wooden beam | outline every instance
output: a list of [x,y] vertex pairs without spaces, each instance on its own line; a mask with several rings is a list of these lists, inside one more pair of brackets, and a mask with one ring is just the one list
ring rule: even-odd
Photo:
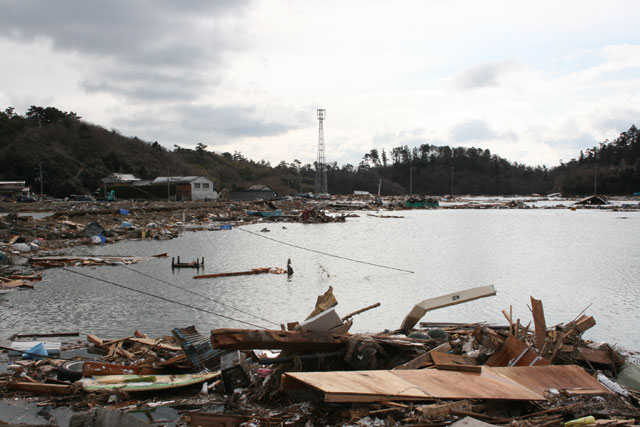
[[292,349],[304,351],[309,350],[334,349],[346,344],[348,338],[346,335],[332,334],[318,334],[304,333],[300,331],[264,330],[230,329],[224,329],[211,330],[211,342],[213,348],[221,348],[231,350],[258,349]]
[[71,385],[49,384],[42,383],[24,382],[19,382],[9,381],[7,385],[9,389],[14,390],[23,391],[33,393],[53,395],[66,395],[71,394]]
[[536,346],[539,351],[542,351],[546,338],[546,324],[543,307],[541,300],[536,300],[532,295],[531,297],[532,311],[534,320],[535,334]]
[[427,352],[422,354],[411,360],[401,365],[396,366],[392,370],[420,369],[433,364],[433,360],[430,353]]

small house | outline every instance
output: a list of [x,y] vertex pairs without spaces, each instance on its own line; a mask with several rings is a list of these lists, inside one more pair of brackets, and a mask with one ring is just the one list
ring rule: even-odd
[[22,195],[28,196],[30,192],[30,187],[27,187],[25,181],[0,181],[0,197],[3,198],[12,199]]
[[278,193],[266,185],[260,184],[251,186],[248,190],[238,190],[230,192],[230,199],[233,201],[249,201],[262,200],[269,201],[275,199],[278,195]]
[[204,176],[173,176],[171,177],[158,177],[151,182],[151,185],[156,186],[165,186],[169,183],[170,187],[175,185],[175,196],[176,200],[187,201],[212,200],[217,200],[219,194],[214,190],[213,183],[210,179]]

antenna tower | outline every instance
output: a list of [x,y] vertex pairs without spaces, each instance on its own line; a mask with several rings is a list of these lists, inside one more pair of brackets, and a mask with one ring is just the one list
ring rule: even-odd
[[326,116],[326,109],[317,109],[317,117],[319,121],[319,135],[317,157],[316,168],[315,191],[315,195],[321,194],[325,195],[328,194],[328,189],[326,169],[324,135],[323,126],[323,122]]

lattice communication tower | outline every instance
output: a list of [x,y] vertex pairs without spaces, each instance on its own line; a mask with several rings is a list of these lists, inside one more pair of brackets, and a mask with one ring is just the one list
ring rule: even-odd
[[315,191],[316,196],[320,194],[324,195],[328,194],[328,188],[326,168],[323,122],[326,116],[326,109],[317,109],[317,117],[319,121],[319,133],[317,157],[316,168]]

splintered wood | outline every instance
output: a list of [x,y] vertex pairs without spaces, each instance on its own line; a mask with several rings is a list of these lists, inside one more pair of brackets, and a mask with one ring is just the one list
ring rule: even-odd
[[151,368],[161,366],[174,366],[177,368],[189,368],[191,365],[188,360],[181,347],[175,344],[173,337],[167,337],[160,339],[139,338],[134,332],[134,335],[114,340],[103,340],[95,335],[89,334],[86,339],[95,345],[96,349],[100,350],[106,354],[104,361],[126,361],[127,366],[141,368]]

